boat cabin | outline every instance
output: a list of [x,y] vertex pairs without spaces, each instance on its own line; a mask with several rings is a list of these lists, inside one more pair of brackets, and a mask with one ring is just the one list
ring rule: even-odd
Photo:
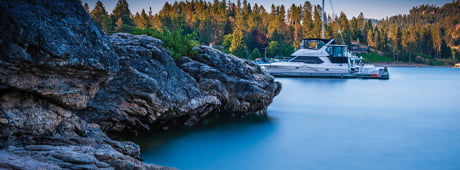
[[348,63],[348,50],[346,45],[331,45],[325,50],[330,54],[329,58],[332,64],[333,63]]
[[348,50],[346,45],[337,45],[334,39],[307,38],[302,40],[300,48],[297,52],[293,53],[294,59],[291,61],[302,62],[312,64],[319,64],[324,63],[317,57],[328,57],[331,63],[348,63]]
[[333,39],[329,39],[311,38],[307,38],[302,40],[300,48],[303,49],[319,50],[320,49],[325,45],[329,43],[331,44],[335,44],[335,40]]

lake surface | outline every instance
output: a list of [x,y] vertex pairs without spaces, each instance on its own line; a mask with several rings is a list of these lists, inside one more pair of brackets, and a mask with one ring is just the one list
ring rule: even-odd
[[391,80],[333,79],[277,78],[283,85],[283,89],[268,109],[268,117],[264,119],[243,121],[183,131],[173,131],[137,141],[141,146],[145,162],[175,167],[183,170],[196,169],[203,170],[230,169],[253,170],[311,169],[460,169],[460,69],[446,68],[390,68]]

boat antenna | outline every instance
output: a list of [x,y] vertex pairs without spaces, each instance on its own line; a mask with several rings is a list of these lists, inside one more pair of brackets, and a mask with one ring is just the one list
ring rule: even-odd
[[[341,38],[341,42],[343,45],[344,43],[345,45],[344,40],[342,33],[340,29],[340,24],[338,23],[337,22],[338,26],[338,32]],[[335,12],[333,7],[332,0],[329,0],[333,14],[333,16],[336,16]]]
[[324,1],[326,0],[322,0],[322,39],[324,39],[325,38],[324,33],[324,24],[325,20],[324,7]]

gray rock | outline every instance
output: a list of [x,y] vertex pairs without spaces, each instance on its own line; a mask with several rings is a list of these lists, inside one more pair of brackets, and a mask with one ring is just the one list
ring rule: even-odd
[[[8,140],[14,140],[15,137],[22,133],[27,132],[27,135],[52,135],[59,131],[65,132],[68,136],[75,136],[78,134],[84,134],[85,129],[81,127],[82,123],[78,121],[79,119],[74,117],[71,111],[53,103],[34,94],[12,90],[0,91],[0,118],[2,120],[0,131],[0,138],[11,138]],[[66,130],[63,129],[64,124],[72,124],[73,126],[68,125]]]
[[0,169],[37,169],[41,168],[42,169],[61,169],[61,168],[55,165],[46,163],[45,162],[41,162],[28,156],[21,156],[5,151],[0,151]]
[[28,0],[1,0],[0,5],[0,16],[2,23],[0,27],[0,62],[0,85],[37,94],[69,108],[78,109],[84,108],[88,100],[92,98],[97,91],[100,83],[108,80],[112,74],[118,70],[118,63],[117,56],[113,51],[108,40],[104,37],[103,33],[95,26],[78,1]]
[[225,54],[217,50],[203,46],[197,49],[199,53],[193,60],[185,57],[177,61],[177,65],[167,50],[163,48],[160,40],[144,35],[134,35],[123,33],[119,33],[108,36],[116,52],[120,57],[120,70],[108,84],[102,85],[94,99],[90,101],[87,108],[77,113],[87,121],[100,124],[105,131],[112,135],[125,130],[135,135],[140,131],[149,131],[160,128],[165,129],[177,126],[191,126],[216,117],[243,117],[249,115],[265,115],[266,109],[281,89],[281,84],[274,81],[273,77],[263,72],[260,67],[252,62],[238,58],[234,56]]
[[217,97],[221,102],[221,106],[213,112],[218,116],[229,117],[242,117],[250,115],[262,115],[266,114],[266,109],[276,95],[278,95],[281,89],[281,83],[275,82],[273,77],[262,71],[260,67],[253,62],[238,58],[232,55],[229,55],[222,52],[206,46],[201,46],[196,49],[199,53],[192,59],[185,57],[180,58],[177,62],[179,67],[196,79],[201,89],[209,94]]
[[[22,140],[11,144],[0,151],[0,168],[13,169],[76,169],[163,169],[167,170],[172,168],[149,164],[142,163],[139,159],[140,147],[132,142],[122,142],[111,140],[100,130],[98,125],[92,124],[88,124],[85,128],[87,132],[85,136],[61,137],[57,135],[53,136],[35,136],[26,141]],[[47,138],[52,140],[45,140]],[[84,142],[86,141],[93,141],[91,142]]]
[[[39,145],[30,145],[23,147],[10,146],[0,152],[0,167],[23,169],[34,169],[45,168],[58,169],[62,168],[67,169],[99,169],[103,168],[110,169],[156,169],[173,170],[174,168],[163,167],[161,166],[149,164],[145,164],[138,160],[130,156],[122,154],[109,145],[107,144],[103,144],[94,147],[90,146],[79,146],[75,145],[65,146]],[[20,163],[19,160],[23,160]]]
[[79,112],[79,115],[88,121],[99,123],[106,132],[117,132],[128,131],[136,135],[138,131],[149,131],[151,128],[169,126],[181,126],[191,124],[196,118],[203,117],[217,106],[220,105],[220,101],[214,96],[209,95],[198,88],[194,79],[177,67],[169,51],[161,47],[162,41],[143,35],[134,35],[123,33],[119,33],[108,36],[116,52],[120,57],[120,70],[113,79],[107,84],[103,85],[94,98],[89,104],[87,108]]
[[255,64],[204,46],[198,48],[198,55],[192,59],[184,57],[175,63],[168,51],[161,46],[162,41],[146,36],[136,36],[122,33],[113,35],[107,38],[92,22],[78,1],[28,0],[1,0],[0,5],[0,46],[0,126],[0,169],[166,169],[170,168],[144,163],[139,159],[140,147],[134,143],[115,141],[108,137],[104,132],[114,135],[118,132],[133,132],[128,134],[135,135],[140,131],[147,131],[178,126],[192,126],[214,117],[224,116],[239,117],[250,115],[263,115],[268,105],[279,92],[282,86],[271,77],[266,74]]
[[88,124],[74,113],[77,109],[83,109],[98,90],[101,83],[107,83],[119,69],[118,58],[106,37],[93,23],[78,1],[28,0],[1,0],[0,5],[0,47],[0,169],[156,169],[167,168],[141,162],[139,156],[140,150],[139,146],[131,142],[121,142],[112,140],[101,131],[99,125],[93,124]]

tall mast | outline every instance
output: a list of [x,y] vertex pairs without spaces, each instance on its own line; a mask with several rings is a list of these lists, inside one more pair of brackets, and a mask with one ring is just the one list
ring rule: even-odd
[[324,0],[322,0],[322,14],[321,12],[322,20],[322,38],[324,39],[325,38],[324,35],[324,24],[325,20],[324,11],[324,2],[325,4]]

